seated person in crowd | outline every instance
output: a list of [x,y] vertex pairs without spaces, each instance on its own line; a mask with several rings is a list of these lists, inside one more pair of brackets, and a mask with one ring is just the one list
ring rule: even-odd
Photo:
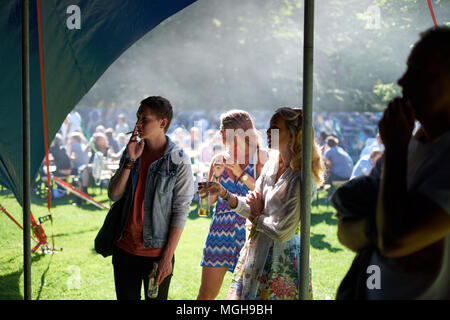
[[52,155],[54,164],[55,164],[56,168],[55,176],[67,176],[71,174],[71,163],[66,148],[62,144],[62,134],[57,133],[49,149],[49,153]]
[[328,136],[327,132],[321,131],[317,138],[317,143],[320,148],[324,149],[326,144],[326,140]]
[[126,121],[125,115],[121,113],[117,117],[117,123],[114,131],[118,134],[122,133],[123,134],[127,134],[130,130],[130,128],[127,122]]
[[69,139],[68,152],[70,156],[72,163],[72,175],[78,175],[80,167],[88,164],[89,158],[87,151],[87,147],[83,143],[84,137],[80,132],[75,132],[70,135]]
[[324,157],[325,163],[327,167],[327,171],[326,183],[332,184],[333,181],[338,181],[347,180],[350,178],[353,168],[353,162],[350,156],[345,150],[338,146],[338,138],[330,136],[326,139],[326,143],[329,149],[325,152]]
[[368,156],[373,150],[378,149],[382,151],[384,151],[384,146],[383,144],[379,133],[378,132],[375,138],[368,138],[363,149],[362,150],[360,154],[360,158],[363,158],[364,156]]
[[381,157],[383,153],[380,149],[373,149],[370,154],[369,156],[365,156],[361,157],[355,165],[355,166],[352,173],[351,178],[352,179],[359,176],[365,175],[365,176],[369,175],[372,169]]
[[105,135],[107,136],[108,142],[108,143],[111,147],[114,153],[118,153],[120,150],[117,140],[114,138],[113,133],[114,133],[112,128],[109,128],[105,130]]
[[111,153],[111,149],[108,143],[108,140],[105,134],[100,132],[96,132],[92,137],[90,142],[90,146],[88,148],[88,152],[90,155],[88,164],[80,167],[79,170],[80,174],[79,179],[79,187],[81,191],[87,194],[87,189],[92,177],[93,167],[95,156],[97,152],[101,154],[104,158],[108,158],[110,153]]
[[117,140],[120,152],[123,153],[124,149],[127,145],[128,140],[127,136],[123,133],[118,133],[116,138]]

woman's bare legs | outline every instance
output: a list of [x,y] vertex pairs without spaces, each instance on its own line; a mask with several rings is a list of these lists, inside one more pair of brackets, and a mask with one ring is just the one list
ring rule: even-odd
[[214,300],[219,293],[223,282],[224,277],[229,267],[203,267],[202,274],[202,279],[201,284],[197,298],[197,300]]

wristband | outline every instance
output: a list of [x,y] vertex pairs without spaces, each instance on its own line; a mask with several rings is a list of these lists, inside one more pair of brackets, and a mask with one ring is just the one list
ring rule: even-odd
[[244,172],[244,173],[240,178],[240,180],[244,183],[248,180],[249,176],[248,174]]
[[126,151],[125,155],[125,159],[133,162],[136,162],[136,159],[130,157]]
[[219,193],[219,196],[224,200],[228,202],[229,202],[230,197],[230,193],[226,188],[225,191],[226,189],[226,194],[223,198]]
[[130,160],[126,160],[124,164],[123,168],[128,169],[132,169],[134,167],[135,161]]

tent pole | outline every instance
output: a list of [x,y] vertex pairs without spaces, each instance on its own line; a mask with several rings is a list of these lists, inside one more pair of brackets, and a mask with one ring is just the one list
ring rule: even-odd
[[23,245],[24,267],[24,300],[31,300],[31,236],[30,227],[31,223],[30,212],[30,130],[30,109],[29,76],[29,0],[22,0],[22,105],[23,113],[22,117],[23,123],[23,206]]
[[301,199],[300,208],[301,211],[300,258],[299,268],[300,266],[299,297],[302,301],[309,299],[310,269],[309,261],[310,253],[310,221],[312,192],[311,175],[312,143],[312,115],[313,81],[313,56],[314,34],[314,0],[305,0],[304,17],[304,34],[303,87],[303,116],[302,129],[303,133],[302,137],[303,141],[302,156],[302,181],[300,199]]

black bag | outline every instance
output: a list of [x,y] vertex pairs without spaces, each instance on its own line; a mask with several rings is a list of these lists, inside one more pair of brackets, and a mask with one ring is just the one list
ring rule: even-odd
[[[369,176],[362,176],[351,180],[340,187],[332,197],[331,201],[337,212],[338,219],[357,219],[367,217],[373,229],[375,227],[375,219],[382,160],[380,159],[375,167]],[[354,259],[350,268],[339,286],[336,296],[336,300],[363,300],[367,299],[366,291],[367,287],[367,269],[372,255],[378,248],[373,244],[371,244],[358,251]]]
[[131,190],[131,179],[129,179],[126,188],[125,192],[121,199],[120,199],[113,204],[105,218],[104,222],[95,239],[94,243],[95,251],[105,257],[112,255],[113,251],[114,241],[118,240],[120,237],[124,227],[127,221],[133,197]]
[[336,300],[366,300],[367,298],[366,292],[367,286],[366,282],[368,277],[367,270],[372,254],[376,248],[369,246],[368,247],[361,249],[357,254],[353,261],[351,266],[338,288],[336,296]]
[[[339,219],[358,219],[366,217],[374,221],[378,190],[378,181],[369,176],[362,176],[349,181],[338,189],[332,198],[332,203],[338,213],[337,215]],[[354,259],[350,268],[339,286],[336,296],[336,300],[366,300],[366,293],[367,269],[371,256],[376,248],[374,245],[370,245],[360,250],[359,250]]]

